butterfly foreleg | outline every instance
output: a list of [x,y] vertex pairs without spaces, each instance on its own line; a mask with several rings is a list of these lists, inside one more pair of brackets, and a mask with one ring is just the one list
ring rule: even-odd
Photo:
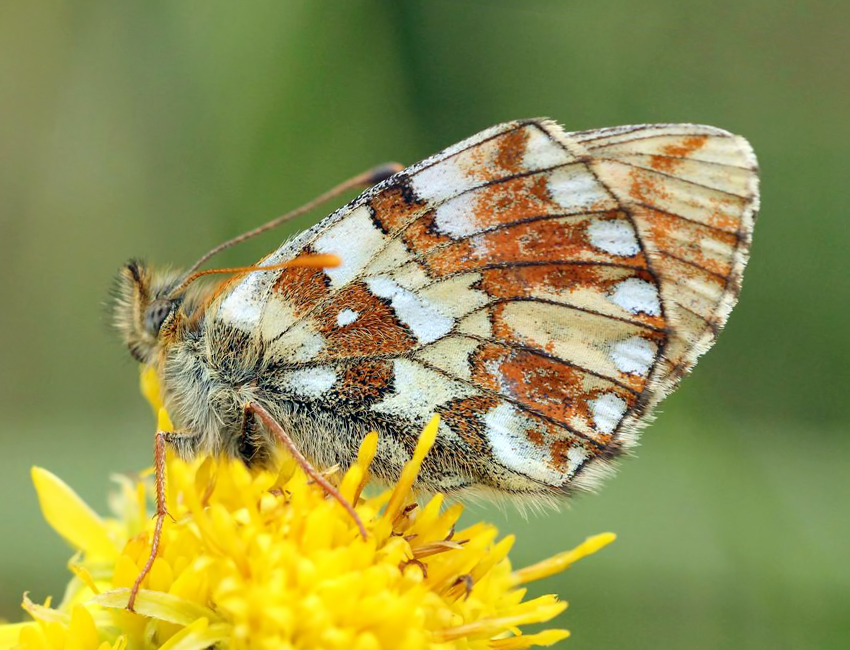
[[295,443],[280,424],[270,412],[257,402],[250,402],[244,406],[243,424],[247,422],[247,418],[250,413],[258,418],[267,429],[274,433],[276,437],[310,478],[320,485],[325,492],[339,503],[354,520],[363,538],[367,537],[366,529],[354,508],[326,478],[312,465],[300,451]]
[[172,517],[167,509],[166,488],[166,443],[179,448],[181,440],[194,437],[190,434],[183,434],[176,432],[157,431],[155,435],[155,461],[154,465],[156,502],[155,524],[150,553],[144,566],[132,586],[127,606],[128,611],[134,611],[135,601],[143,581],[150,572],[158,552],[164,521],[167,516]]

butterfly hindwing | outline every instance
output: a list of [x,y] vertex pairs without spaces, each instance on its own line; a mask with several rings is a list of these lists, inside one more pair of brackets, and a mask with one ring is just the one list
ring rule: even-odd
[[262,261],[271,265],[305,253],[335,253],[342,259],[341,267],[252,273],[222,296],[217,318],[233,326],[260,333],[267,358],[294,399],[331,401],[387,423],[384,435],[408,435],[434,412],[442,414],[441,442],[458,456],[457,471],[478,472],[475,482],[510,491],[591,486],[610,458],[633,443],[652,406],[665,396],[714,340],[737,297],[757,206],[757,173],[752,152],[744,140],[715,128],[692,125],[657,125],[614,128],[570,134],[549,120],[531,120],[498,125],[403,171],[370,190]]
[[658,277],[666,320],[673,335],[653,374],[654,403],[664,397],[716,339],[738,297],[743,271],[748,259],[753,227],[758,207],[758,171],[755,156],[746,140],[714,128],[695,125],[670,125],[608,129],[577,134],[596,161],[594,166],[599,176],[632,214],[640,237],[648,249],[654,273]]

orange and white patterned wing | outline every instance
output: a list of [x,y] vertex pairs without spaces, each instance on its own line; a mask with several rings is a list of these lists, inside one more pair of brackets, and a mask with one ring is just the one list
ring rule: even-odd
[[339,254],[342,266],[324,270],[298,268],[250,274],[222,298],[217,319],[262,338],[267,364],[286,397],[333,409],[382,430],[390,455],[408,455],[414,431],[435,411],[443,416],[432,468],[442,489],[483,485],[513,493],[592,488],[616,455],[633,444],[652,407],[668,394],[717,336],[738,296],[758,203],[757,162],[746,140],[715,128],[688,124],[635,126],[570,133],[549,120],[527,120],[495,126],[391,177],[269,256],[263,263],[278,263],[305,252]]

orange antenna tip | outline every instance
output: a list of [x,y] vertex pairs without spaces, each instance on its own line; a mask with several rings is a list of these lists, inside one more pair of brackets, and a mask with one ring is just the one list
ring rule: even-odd
[[289,261],[277,264],[256,266],[233,267],[207,270],[194,273],[181,282],[170,294],[172,296],[176,295],[182,291],[190,284],[201,277],[214,274],[243,274],[256,272],[280,270],[293,267],[306,268],[330,268],[340,266],[342,262],[341,258],[334,254],[308,254],[299,256]]
[[297,257],[290,261],[282,264],[281,266],[296,267],[321,268],[329,268],[341,266],[342,262],[341,258],[338,255],[332,254],[313,254],[309,255],[304,255]]

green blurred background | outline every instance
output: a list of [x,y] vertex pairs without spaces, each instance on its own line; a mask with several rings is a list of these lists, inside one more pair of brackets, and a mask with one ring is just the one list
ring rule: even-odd
[[[34,462],[62,476],[102,512],[110,472],[139,469],[151,461],[152,416],[137,391],[137,368],[109,330],[103,307],[114,272],[131,255],[185,266],[214,244],[306,201],[337,182],[384,160],[415,161],[494,123],[547,114],[574,130],[627,123],[685,121],[714,124],[747,136],[756,148],[763,172],[763,207],[742,299],[718,345],[664,407],[639,451],[599,495],[580,499],[560,513],[525,520],[516,513],[475,507],[470,516],[493,518],[505,532],[518,533],[514,562],[527,564],[607,529],[620,534],[615,545],[534,591],[554,591],[574,603],[559,622],[573,630],[568,648],[850,648],[850,440],[847,435],[850,287],[847,197],[850,141],[850,3],[730,0],[696,3],[678,0],[349,2],[181,0],[138,2],[5,0],[0,7],[0,413],[0,618],[19,619],[21,592],[60,596],[69,550],[41,520],[27,471]],[[229,252],[222,263],[248,263],[277,245],[284,232]]]

